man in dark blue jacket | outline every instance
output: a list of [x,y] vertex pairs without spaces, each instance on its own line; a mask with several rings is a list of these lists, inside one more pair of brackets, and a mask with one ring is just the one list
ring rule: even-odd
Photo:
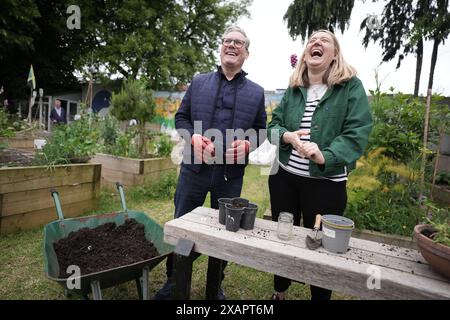
[[[210,192],[212,208],[218,209],[218,199],[224,197],[228,198],[239,197],[241,192],[245,167],[248,161],[248,153],[265,140],[266,117],[263,87],[247,79],[242,67],[249,54],[248,48],[250,43],[244,31],[238,27],[230,27],[223,35],[220,54],[221,64],[215,72],[197,75],[192,81],[175,116],[175,123],[178,132],[186,141],[180,173],[174,200],[176,219],[198,207],[203,205],[208,192]],[[168,279],[164,287],[157,292],[155,299],[170,299],[174,287],[173,272],[173,259],[170,255],[167,260],[167,273]],[[225,299],[224,292],[220,289],[217,299]]]
[[66,124],[67,122],[66,114],[65,110],[61,107],[61,101],[59,100],[55,100],[55,106],[51,111],[50,115],[50,119],[51,119],[53,124]]

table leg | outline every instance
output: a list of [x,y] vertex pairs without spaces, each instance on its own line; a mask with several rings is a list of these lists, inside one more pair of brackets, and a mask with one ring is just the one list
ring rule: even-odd
[[223,260],[212,257],[209,257],[208,264],[207,278],[206,291],[206,300],[217,300],[217,297],[220,286],[222,279]]
[[198,256],[198,254],[192,253],[188,256],[185,256],[174,253],[175,288],[175,292],[173,294],[176,300],[189,300],[190,298],[191,285],[192,273],[192,268],[193,262]]

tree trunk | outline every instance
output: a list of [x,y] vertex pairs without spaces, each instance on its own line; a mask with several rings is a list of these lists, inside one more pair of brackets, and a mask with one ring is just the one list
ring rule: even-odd
[[417,55],[416,68],[415,84],[414,91],[414,96],[417,97],[418,95],[420,83],[422,65],[423,61],[423,38],[420,38],[417,44],[416,57]]
[[435,39],[433,44],[433,48],[431,62],[430,72],[429,76],[428,89],[432,89],[435,67],[437,60],[438,48],[441,40]]

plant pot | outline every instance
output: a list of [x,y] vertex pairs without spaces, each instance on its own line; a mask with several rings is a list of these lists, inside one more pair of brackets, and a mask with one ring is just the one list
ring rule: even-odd
[[232,199],[230,198],[220,198],[218,199],[219,211],[219,223],[225,225],[226,223],[226,210],[225,206],[226,204],[230,204],[232,203]]
[[232,198],[232,203],[234,207],[238,207],[243,208],[248,206],[249,202],[249,200],[244,198],[236,197],[237,198]]
[[433,268],[438,272],[450,280],[450,247],[444,245],[436,242],[429,238],[427,235],[431,234],[437,231],[433,226],[425,224],[416,225],[414,229],[414,235],[416,239],[421,253],[424,258],[430,265]]
[[242,215],[244,211],[244,208],[236,207],[231,204],[227,204],[225,205],[226,209],[226,230],[234,232],[238,231],[240,227],[241,219]]
[[258,208],[257,204],[249,203],[244,209],[243,215],[241,219],[241,227],[245,230],[250,230],[254,228],[254,225]]

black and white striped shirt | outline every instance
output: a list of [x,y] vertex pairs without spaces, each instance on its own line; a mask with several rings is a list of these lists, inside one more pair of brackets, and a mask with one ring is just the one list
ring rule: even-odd
[[[347,180],[347,172],[342,174],[325,177],[311,177],[309,173],[309,160],[305,158],[301,158],[295,149],[293,149],[288,162],[286,166],[280,163],[281,167],[287,171],[294,174],[311,178],[326,179],[336,182],[339,182]],[[311,127],[311,121],[315,110],[320,100],[326,92],[327,88],[328,87],[324,84],[310,86],[307,91],[307,99],[304,113],[300,123],[300,129],[310,131]],[[310,141],[310,135],[304,135],[299,139],[302,141]]]

